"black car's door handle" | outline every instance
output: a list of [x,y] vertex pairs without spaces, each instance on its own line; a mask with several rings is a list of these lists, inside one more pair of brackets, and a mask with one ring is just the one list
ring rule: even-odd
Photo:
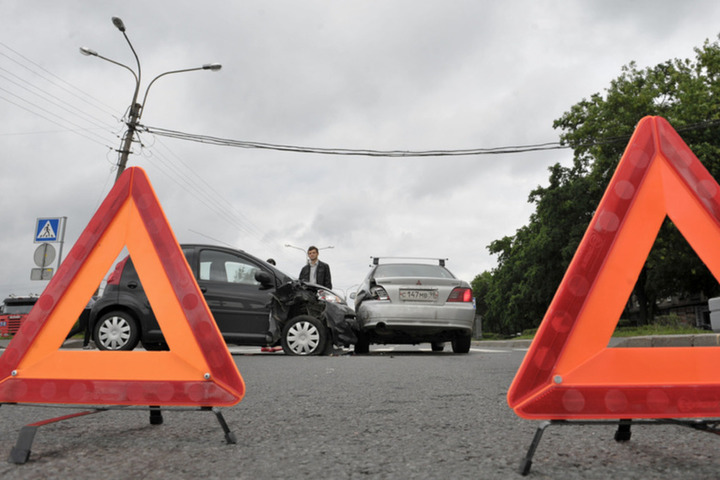
[[129,281],[127,285],[128,288],[133,289],[137,288],[138,284],[138,283],[134,281]]

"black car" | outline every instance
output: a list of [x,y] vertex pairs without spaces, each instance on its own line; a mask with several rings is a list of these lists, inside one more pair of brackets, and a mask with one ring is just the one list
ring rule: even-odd
[[[285,353],[293,355],[313,355],[326,353],[331,350],[333,343],[340,345],[344,343],[337,335],[338,312],[340,317],[354,319],[354,313],[339,296],[321,286],[296,281],[272,265],[243,251],[212,245],[181,245],[182,250],[226,343],[250,346],[282,346]],[[128,256],[119,262],[107,281],[103,294],[92,307],[89,328],[96,346],[102,350],[133,350],[140,341],[146,350],[164,350],[168,348],[132,261]],[[280,302],[278,291],[283,292],[283,298],[296,298],[291,302]],[[303,291],[305,296],[287,295],[288,291]],[[271,304],[279,306],[273,309],[274,315],[270,316]],[[331,310],[334,315],[326,315],[325,310]],[[333,309],[324,308],[332,302]]]

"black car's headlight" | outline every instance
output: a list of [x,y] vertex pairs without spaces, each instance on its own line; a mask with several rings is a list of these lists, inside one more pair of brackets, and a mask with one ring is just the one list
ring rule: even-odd
[[324,301],[330,303],[344,303],[344,301],[337,295],[330,291],[322,289],[317,290],[317,296],[319,300]]

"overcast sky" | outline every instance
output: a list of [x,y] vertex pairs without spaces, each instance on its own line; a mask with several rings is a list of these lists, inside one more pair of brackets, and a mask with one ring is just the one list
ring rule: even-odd
[[[223,64],[221,72],[190,72],[162,77],[151,88],[141,122],[148,126],[237,140],[312,147],[385,150],[456,150],[554,142],[559,139],[551,124],[577,102],[605,89],[631,60],[643,69],[672,58],[693,58],[693,49],[720,34],[720,3],[716,1],[431,1],[135,1],[3,1],[0,5],[0,277],[0,295],[41,293],[48,282],[30,280],[34,249],[34,228],[37,217],[67,217],[65,256],[113,185],[124,116],[135,85],[131,73],[101,59],[79,55],[81,45],[133,68],[136,62],[123,36],[111,23],[113,15],[122,18],[142,64],[141,97],[151,79],[164,72],[215,62]],[[572,153],[564,150],[504,155],[420,158],[384,158],[293,153],[208,145],[144,133],[128,163],[146,171],[179,242],[231,245],[264,258],[276,258],[279,268],[296,277],[305,260],[304,252],[284,245],[321,247],[320,258],[330,264],[336,290],[347,292],[367,274],[371,256],[444,257],[453,273],[468,281],[497,264],[485,247],[526,224],[533,207],[526,202],[531,189],[547,183],[549,165],[570,162]]]

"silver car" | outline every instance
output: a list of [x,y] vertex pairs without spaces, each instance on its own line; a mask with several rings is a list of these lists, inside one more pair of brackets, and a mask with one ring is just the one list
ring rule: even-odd
[[443,351],[445,342],[451,341],[454,353],[469,353],[472,330],[475,314],[475,302],[470,285],[465,281],[458,279],[446,268],[444,259],[435,260],[434,264],[419,261],[395,263],[398,259],[389,259],[374,257],[372,269],[359,288],[355,297],[355,308],[360,330],[355,348],[355,353],[368,353],[370,343],[385,344],[414,344],[430,342],[433,351]]

